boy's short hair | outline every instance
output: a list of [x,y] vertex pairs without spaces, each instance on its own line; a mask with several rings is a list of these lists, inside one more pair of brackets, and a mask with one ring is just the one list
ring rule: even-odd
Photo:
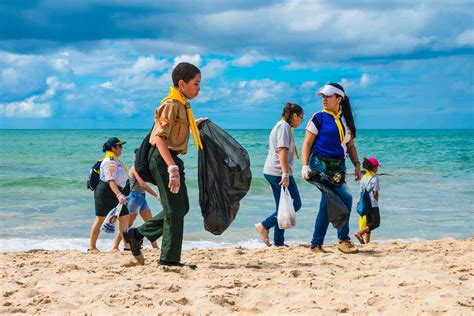
[[192,64],[185,62],[181,62],[173,69],[172,74],[172,79],[174,87],[178,87],[179,85],[179,81],[182,80],[187,83],[188,82],[196,76],[196,75],[201,73],[199,69],[199,68]]

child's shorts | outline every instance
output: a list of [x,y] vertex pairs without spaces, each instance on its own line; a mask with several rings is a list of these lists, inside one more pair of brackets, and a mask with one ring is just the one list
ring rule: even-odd
[[150,208],[149,207],[145,197],[145,193],[133,192],[131,192],[128,198],[127,208],[128,208],[130,214],[136,214]]

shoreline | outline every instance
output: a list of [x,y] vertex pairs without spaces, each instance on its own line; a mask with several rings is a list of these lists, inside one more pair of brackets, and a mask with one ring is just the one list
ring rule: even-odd
[[[40,239],[36,238],[20,238],[12,237],[10,238],[0,238],[0,254],[5,253],[17,253],[35,251],[61,251],[76,250],[85,253],[89,244],[89,238],[44,238]],[[238,247],[249,249],[265,249],[267,248],[260,239],[254,238],[248,240],[234,241],[229,240],[221,241],[215,241],[203,239],[189,240],[183,240],[183,250],[212,249],[226,249]],[[417,242],[443,240],[465,240],[474,237],[458,238],[449,236],[437,239],[408,238],[400,239],[379,239],[375,238],[374,242],[380,244],[400,243],[404,244],[413,242]],[[98,238],[98,247],[101,251],[106,253],[111,251],[114,239],[112,238]],[[291,246],[309,246],[309,242],[298,240],[294,240],[285,242]],[[338,240],[331,240],[331,236],[325,246],[335,245]],[[145,240],[144,248],[151,248],[151,244]],[[352,240],[356,245],[360,245],[354,237]],[[21,245],[21,247],[16,246],[8,247],[7,244]],[[161,246],[161,239],[158,239],[158,246]],[[124,246],[122,242],[121,248]]]
[[473,262],[474,236],[463,240],[448,238],[431,241],[373,243],[359,247],[359,254],[348,255],[338,252],[335,246],[326,247],[331,253],[314,255],[306,245],[295,245],[288,248],[274,248],[252,249],[240,247],[184,250],[182,262],[197,264],[198,269],[157,266],[159,250],[145,249],[146,266],[125,267],[132,257],[129,253],[109,253],[87,254],[76,250],[15,252],[0,253],[0,274],[1,278],[0,313],[48,313],[76,314],[145,313],[223,314],[234,313],[238,314],[365,313],[413,314],[424,313],[470,314],[474,312],[474,271]]

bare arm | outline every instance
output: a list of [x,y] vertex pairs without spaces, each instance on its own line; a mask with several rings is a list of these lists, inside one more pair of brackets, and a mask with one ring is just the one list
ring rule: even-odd
[[155,136],[155,144],[160,154],[163,158],[167,165],[167,166],[176,165],[172,157],[167,144],[165,140],[162,138],[158,136]]
[[125,197],[121,192],[115,180],[109,180],[108,183],[109,186],[116,196],[121,204],[125,203],[126,199]]
[[308,165],[309,157],[311,152],[311,148],[313,145],[316,139],[316,135],[308,131],[306,131],[305,137],[302,149],[302,165]]
[[347,149],[349,154],[349,156],[352,162],[355,167],[355,179],[356,181],[360,180],[361,176],[360,164],[356,147],[355,146],[354,140],[355,139],[351,138],[347,145]]
[[289,176],[288,155],[288,148],[284,147],[279,147],[278,149],[278,153],[280,165],[282,170],[282,178],[279,184],[286,188],[287,187],[289,186]]
[[373,192],[374,198],[377,202],[379,198],[379,192],[377,191],[375,191]]
[[279,159],[282,171],[282,172],[287,174],[289,173],[288,158],[288,148],[284,147],[279,147],[278,150]]
[[144,181],[136,171],[134,167],[132,167],[129,172],[129,174],[135,178],[136,178],[137,181],[139,185],[155,198],[158,198],[158,194]]

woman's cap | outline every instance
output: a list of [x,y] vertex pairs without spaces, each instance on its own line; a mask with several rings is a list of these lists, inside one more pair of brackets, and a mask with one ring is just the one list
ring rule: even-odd
[[318,91],[317,95],[319,96],[323,95],[328,96],[332,96],[333,94],[337,94],[343,97],[345,97],[345,93],[340,89],[334,86],[328,84]]
[[373,166],[376,167],[382,167],[382,166],[379,162],[375,157],[370,157],[372,158],[368,158],[368,159]]
[[107,140],[106,145],[110,147],[117,145],[122,145],[126,143],[127,142],[123,141],[120,140],[116,137],[112,137]]

